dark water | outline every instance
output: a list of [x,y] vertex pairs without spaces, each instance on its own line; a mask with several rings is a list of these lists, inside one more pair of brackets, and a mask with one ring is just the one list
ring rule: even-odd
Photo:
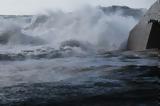
[[[160,90],[160,56],[159,51],[150,51],[152,50],[141,52],[121,52],[117,51],[113,52],[100,53],[93,55],[88,55],[64,56],[61,51],[56,51],[56,56],[54,50],[50,49],[51,52],[47,53],[44,50],[36,54],[32,51],[27,51],[16,54],[17,53],[11,54],[3,53],[0,54],[0,106],[159,106]],[[4,54],[7,56],[5,58]]]
[[[134,9],[124,6],[113,6],[111,7],[90,7],[78,10],[71,13],[61,12],[63,11],[52,12],[50,11],[43,14],[28,16],[0,16],[0,96],[0,106],[158,106],[159,104],[158,97],[159,99],[159,94],[160,56],[159,51],[153,50],[149,50],[141,52],[117,51],[112,50],[122,50],[126,48],[128,36],[130,31],[137,23],[144,13],[144,9]],[[106,51],[114,51],[112,52],[103,52]]]

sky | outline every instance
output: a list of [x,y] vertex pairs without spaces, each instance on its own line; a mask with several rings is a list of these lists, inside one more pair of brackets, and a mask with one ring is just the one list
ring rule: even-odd
[[157,0],[0,0],[0,14],[10,15],[13,14],[37,14],[35,13],[40,12],[46,10],[55,10],[72,11],[78,9],[86,5],[96,6],[99,5],[104,6],[119,5],[123,5],[135,8],[148,8]]

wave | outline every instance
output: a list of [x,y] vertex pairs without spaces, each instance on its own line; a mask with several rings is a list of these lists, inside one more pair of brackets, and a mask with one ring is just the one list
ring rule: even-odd
[[[140,9],[134,9],[123,7],[119,7],[120,9],[117,9],[118,7],[111,7],[106,8],[98,7],[87,7],[70,13],[66,13],[61,11],[51,12],[50,11],[43,14],[36,15],[30,16],[17,16],[11,17],[7,16],[7,18],[0,15],[0,23],[3,25],[0,29],[0,44],[7,45],[29,45],[34,46],[45,45],[49,45],[54,48],[64,48],[68,46],[73,48],[74,47],[82,49],[82,51],[96,51],[103,50],[107,51],[125,49],[127,40],[128,38],[129,32],[138,21],[140,17],[140,13],[144,12]],[[132,10],[137,12],[134,14],[128,13]]]
[[41,39],[40,38],[27,35],[25,35],[25,34],[21,32],[21,28],[20,28],[16,26],[10,26],[10,27],[6,29],[0,33],[0,44],[5,44],[14,45],[18,44],[25,45],[40,45],[44,44],[44,41]]
[[78,43],[73,45],[75,46],[69,45],[72,43],[76,43],[72,41],[68,41],[63,43],[62,44],[59,49],[57,49],[50,47],[38,47],[30,49],[28,48],[21,48],[21,49],[17,47],[18,50],[16,51],[15,49],[11,49],[5,50],[0,52],[0,61],[15,61],[19,60],[18,61],[30,59],[37,59],[35,60],[44,59],[52,59],[56,58],[71,57],[76,56],[76,57],[89,55],[92,52],[93,54],[93,51],[87,51],[89,50],[87,49],[83,49],[88,47],[85,47],[85,45],[81,46],[81,43],[75,42]]

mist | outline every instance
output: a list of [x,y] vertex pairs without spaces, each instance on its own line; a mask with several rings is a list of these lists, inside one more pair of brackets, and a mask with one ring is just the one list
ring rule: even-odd
[[157,0],[1,0],[0,7],[0,14],[5,15],[3,14],[9,15],[13,15],[18,14],[16,15],[32,14],[36,14],[37,12],[41,12],[47,9],[55,11],[56,10],[69,11],[73,11],[78,9],[81,8],[86,5],[95,6],[109,6],[113,5],[128,6],[134,8],[148,8]]
[[[7,44],[12,46],[15,45],[30,45],[35,44],[44,45],[48,45],[54,48],[58,48],[67,41],[76,41],[80,45],[91,50],[93,47],[95,51],[100,50],[105,50],[109,51],[114,50],[118,50],[125,49],[127,40],[129,35],[129,31],[137,24],[138,20],[135,16],[128,16],[121,14],[125,11],[123,10],[119,10],[113,13],[106,13],[101,9],[98,7],[91,6],[87,6],[85,7],[70,13],[61,11],[47,11],[43,13],[29,17],[30,22],[26,21],[28,20],[27,18],[21,19],[13,19],[9,21],[4,21],[7,19],[5,19],[1,22],[3,26],[0,30],[1,30],[1,36],[4,36],[5,39],[8,39],[6,43]],[[6,36],[5,35],[6,33],[12,35],[12,37]],[[71,43],[68,45],[71,46]],[[46,42],[44,43],[41,42]]]

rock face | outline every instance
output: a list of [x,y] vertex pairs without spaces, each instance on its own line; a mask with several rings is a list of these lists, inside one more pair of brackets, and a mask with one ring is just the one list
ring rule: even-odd
[[159,26],[160,22],[160,2],[159,0],[152,5],[152,6],[140,21],[131,31],[130,34],[128,41],[128,49],[131,50],[141,51],[147,49],[156,48],[160,48],[159,45],[160,47],[160,24]]

